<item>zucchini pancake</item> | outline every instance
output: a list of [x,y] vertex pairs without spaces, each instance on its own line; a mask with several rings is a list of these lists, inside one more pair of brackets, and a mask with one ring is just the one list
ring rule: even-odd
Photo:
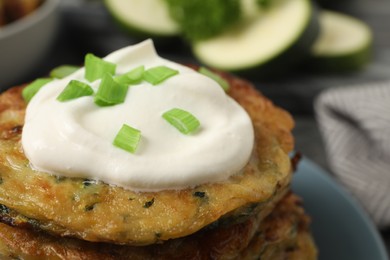
[[[173,156],[160,155],[154,160],[167,162],[163,165],[148,161],[144,163],[147,170],[154,179],[138,175],[129,168],[125,179],[115,174],[119,167],[108,160],[101,162],[103,157],[85,156],[81,147],[86,141],[81,138],[65,142],[73,143],[79,141],[69,156],[55,143],[45,152],[45,140],[41,140],[39,134],[53,141],[57,127],[49,124],[56,120],[45,114],[34,131],[30,121],[39,117],[39,105],[46,102],[48,93],[56,91],[57,86],[65,84],[68,88],[74,80],[83,86],[88,85],[81,79],[89,73],[87,58],[84,68],[60,79],[55,79],[43,86],[30,101],[25,95],[33,84],[11,88],[0,96],[0,223],[0,257],[12,259],[289,259],[316,259],[316,251],[309,229],[309,218],[304,214],[299,198],[289,192],[293,166],[288,154],[293,148],[293,138],[291,133],[294,123],[290,115],[262,95],[248,82],[228,74],[216,73],[197,67],[186,67],[157,57],[151,40],[137,45],[128,47],[101,59],[93,57],[99,63],[117,63],[120,72],[110,86],[121,86],[119,77],[126,75],[134,76],[140,64],[151,69],[142,68],[141,78],[149,82],[148,76],[156,66],[165,68],[162,74],[172,73],[161,83],[152,82],[151,90],[146,85],[126,87],[127,95],[126,100],[140,91],[148,90],[148,97],[156,103],[152,91],[169,91],[168,83],[182,85],[182,79],[214,85],[218,85],[213,91],[233,104],[226,121],[230,124],[251,124],[244,137],[235,142],[229,142],[231,135],[235,138],[234,127],[228,131],[227,138],[228,145],[221,146],[225,150],[237,148],[237,152],[222,160],[217,156],[210,159],[201,156],[186,156],[186,151],[193,148],[170,144]],[[137,158],[148,155],[148,147],[154,140],[140,123],[132,123],[142,131],[140,144],[129,152],[113,146],[110,154]],[[55,101],[63,107],[88,101],[104,112],[112,108],[120,108],[121,104],[101,105],[101,100],[97,101],[100,89],[109,76],[104,75],[94,97],[84,95],[65,102]],[[210,128],[206,117],[189,105],[200,122],[201,127],[189,135],[178,132],[178,140],[207,135]],[[158,177],[165,167],[174,173],[176,163],[186,177],[164,173],[163,179]],[[26,145],[28,137],[33,137],[38,149],[31,152],[30,146]],[[97,145],[90,145],[98,155],[106,151]],[[202,171],[192,178],[192,169],[199,166]],[[214,110],[212,105],[204,104],[201,110],[209,109],[211,115]],[[76,119],[91,124],[89,119],[77,114]],[[94,167],[91,174],[83,172],[85,165]],[[46,160],[53,158],[59,162],[40,163],[38,158]],[[198,103],[187,96],[181,108],[187,103]],[[93,88],[100,79],[92,79],[89,84]],[[58,167],[61,161],[75,164]],[[210,103],[222,104],[214,96]],[[123,63],[137,61],[124,69]],[[74,135],[83,135],[83,131],[78,128]],[[193,95],[203,98],[202,93],[194,91]],[[191,165],[193,157],[202,158]],[[101,169],[107,166],[108,176]],[[64,124],[65,131],[72,126]],[[65,113],[57,111],[59,118]],[[110,122],[103,121],[109,129]],[[51,169],[43,165],[55,165]],[[94,132],[93,138],[100,133]],[[169,123],[166,129],[171,130]]]

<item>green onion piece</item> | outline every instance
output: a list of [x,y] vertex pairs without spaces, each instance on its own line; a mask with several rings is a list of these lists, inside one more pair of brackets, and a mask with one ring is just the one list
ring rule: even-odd
[[224,90],[226,92],[228,91],[230,87],[229,83],[220,76],[208,69],[204,67],[200,67],[199,72],[200,73],[216,81]]
[[120,83],[129,85],[132,84],[138,84],[142,81],[142,77],[144,72],[144,66],[142,65],[122,75],[115,77],[115,80]]
[[152,85],[156,85],[173,76],[179,73],[178,71],[165,66],[156,66],[158,67],[154,67],[147,70],[143,73],[143,79],[148,82],[152,84]]
[[172,125],[176,128],[182,133],[184,134],[188,134],[195,131],[200,125],[200,123],[197,118],[190,113],[184,110],[177,108],[173,108],[162,115],[163,118]]
[[141,138],[141,132],[138,130],[132,127],[125,124],[124,124],[116,136],[113,142],[114,145],[122,149],[132,153],[136,153],[135,152],[138,146],[139,142]]
[[118,104],[124,102],[128,89],[127,85],[118,82],[109,74],[107,74],[103,76],[103,77],[96,94],[94,100],[95,103],[100,106],[109,106]]
[[90,82],[92,82],[103,77],[106,73],[109,73],[110,75],[114,75],[116,70],[116,64],[106,61],[90,53],[88,53],[85,57],[85,78]]
[[94,92],[92,88],[87,84],[80,81],[75,80],[71,80],[65,88],[60,94],[57,98],[57,100],[62,102],[74,99],[85,96],[89,96],[93,95]]
[[26,102],[30,102],[30,101],[39,90],[45,85],[53,80],[52,78],[40,78],[38,79],[37,79],[28,85],[23,89],[22,94],[23,97]]
[[81,68],[77,66],[68,65],[64,65],[57,67],[50,71],[50,77],[61,79],[66,77],[72,74],[76,71],[80,69]]

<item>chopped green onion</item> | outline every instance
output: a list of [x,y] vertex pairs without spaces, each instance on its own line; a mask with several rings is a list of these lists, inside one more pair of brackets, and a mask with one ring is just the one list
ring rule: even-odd
[[124,102],[128,89],[127,85],[119,83],[120,82],[115,81],[113,77],[109,74],[107,74],[103,76],[103,77],[96,94],[94,100],[95,103],[100,106],[109,106],[118,104]]
[[177,108],[173,108],[162,115],[163,118],[172,125],[176,128],[182,133],[184,134],[188,134],[195,131],[200,125],[200,123],[197,118],[190,113],[184,110]]
[[200,73],[216,81],[224,90],[226,92],[228,91],[230,87],[229,83],[220,76],[219,75],[204,67],[200,67],[199,72]]
[[81,68],[77,66],[68,65],[64,65],[57,67],[50,71],[50,77],[61,79],[66,77],[72,74],[76,71],[80,69]]
[[92,88],[87,84],[80,81],[75,80],[71,80],[65,88],[60,94],[57,98],[57,100],[62,102],[74,99],[85,96],[89,96],[93,95],[94,92]]
[[114,79],[120,83],[129,85],[132,84],[137,84],[141,82],[144,71],[144,66],[142,65],[122,75],[115,77],[116,78]]
[[109,73],[110,75],[114,75],[116,70],[116,64],[106,61],[90,53],[88,53],[85,57],[85,78],[90,82],[92,82],[103,77],[106,73]]
[[141,132],[138,130],[132,127],[125,124],[124,124],[116,136],[113,142],[114,145],[122,149],[132,153],[136,153],[135,152],[138,146],[139,142],[141,138]]
[[156,85],[173,76],[179,73],[178,71],[165,66],[156,66],[158,67],[154,67],[147,70],[143,73],[143,79],[148,82],[152,84],[152,85]]
[[22,95],[24,99],[26,102],[30,102],[30,101],[39,90],[45,85],[53,80],[52,78],[40,78],[35,80],[24,88],[22,92]]

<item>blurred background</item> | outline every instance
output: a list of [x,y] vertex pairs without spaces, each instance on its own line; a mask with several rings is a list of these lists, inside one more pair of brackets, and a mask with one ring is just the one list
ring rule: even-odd
[[[191,24],[183,24],[186,28],[176,29],[166,35],[161,35],[159,31],[149,31],[138,28],[134,21],[124,21],[114,1],[88,0],[46,0],[32,13],[21,19],[5,13],[5,0],[0,0],[0,14],[4,14],[0,21],[0,89],[4,90],[12,86],[25,83],[47,75],[52,68],[65,64],[82,65],[86,53],[90,52],[102,57],[119,48],[139,42],[143,39],[151,37],[155,39],[156,48],[161,56],[183,63],[194,63],[229,70],[253,82],[257,88],[275,103],[291,112],[296,122],[294,133],[296,140],[296,149],[332,174],[332,170],[329,166],[323,142],[315,116],[314,103],[321,92],[328,89],[367,83],[390,81],[390,0],[323,0],[310,3],[310,10],[302,9],[300,14],[308,18],[302,22],[297,21],[297,27],[290,29],[298,31],[292,41],[288,39],[289,28],[276,27],[277,34],[287,43],[278,49],[269,51],[270,56],[259,56],[256,62],[249,61],[241,67],[225,67],[216,61],[202,59],[203,53],[207,53],[208,43],[228,35],[242,35],[241,30],[245,30],[249,20],[240,21],[240,14],[232,12],[226,4],[226,14],[231,20],[222,15],[209,22],[216,26],[215,30],[210,26],[210,36],[192,34]],[[327,44],[326,39],[319,43],[318,41],[327,31],[321,21],[324,10],[332,10],[358,19],[358,28],[363,22],[363,29],[368,27],[368,34],[361,36],[353,34],[346,38],[352,38],[352,42],[364,42],[362,46],[348,48],[341,53],[334,52],[326,53]],[[249,16],[260,12],[259,17],[268,17],[266,13],[272,13],[271,18],[280,11],[278,5],[282,0],[255,1],[258,9],[255,13],[253,7],[248,8]],[[390,248],[390,229],[379,230],[388,248]],[[325,50],[315,51],[315,44],[325,44]],[[221,29],[217,19],[225,19],[227,26]],[[145,14],[153,16],[154,12],[148,9]],[[174,7],[177,1],[166,0]],[[181,23],[183,18],[178,15],[176,22]],[[337,23],[329,26],[339,27]],[[177,33],[180,29],[186,33]],[[15,3],[20,0],[10,0]],[[294,24],[293,19],[288,22]]]

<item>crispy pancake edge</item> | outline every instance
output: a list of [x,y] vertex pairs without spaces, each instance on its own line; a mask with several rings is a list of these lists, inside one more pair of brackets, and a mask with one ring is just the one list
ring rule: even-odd
[[271,101],[263,96],[248,82],[223,73],[231,86],[229,94],[246,109],[254,124],[256,140],[256,146],[250,161],[242,172],[233,176],[225,183],[206,184],[179,191],[164,191],[156,193],[137,193],[117,187],[81,179],[61,178],[32,170],[23,153],[20,143],[20,137],[23,125],[25,104],[20,95],[21,87],[8,90],[0,96],[0,203],[14,210],[27,219],[27,223],[52,233],[64,236],[74,236],[85,240],[137,245],[144,245],[189,235],[218,220],[225,217],[248,215],[247,211],[255,206],[260,210],[271,202],[277,192],[288,186],[291,179],[291,164],[287,153],[293,148],[291,132],[293,121],[290,115],[283,110],[274,106]]
[[[57,257],[63,259],[130,259],[250,259],[260,256],[270,260],[278,256],[286,256],[282,259],[315,259],[316,252],[309,230],[309,219],[305,214],[301,205],[301,201],[296,195],[289,193],[275,206],[273,211],[264,221],[260,221],[256,215],[245,221],[228,227],[219,227],[213,230],[203,230],[187,237],[169,241],[163,244],[152,245],[143,247],[121,246],[109,244],[88,242],[75,239],[53,237],[47,234],[18,228],[14,228],[4,224],[0,224],[0,254],[8,256],[43,259]],[[297,255],[304,258],[291,257]]]

